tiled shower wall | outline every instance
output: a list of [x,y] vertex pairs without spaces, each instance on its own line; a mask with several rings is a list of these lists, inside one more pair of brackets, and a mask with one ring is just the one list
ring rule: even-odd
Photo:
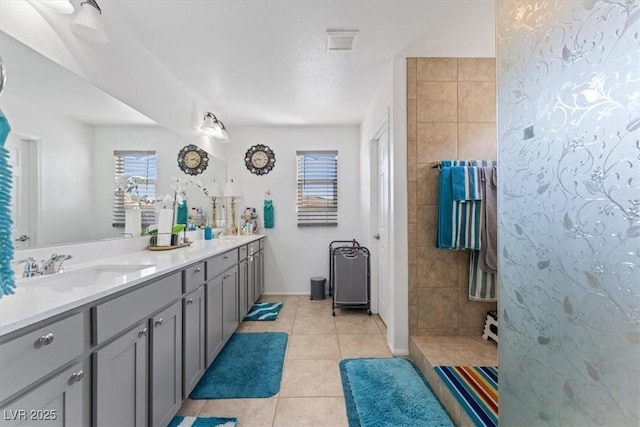
[[438,170],[432,167],[442,159],[496,159],[496,133],[495,58],[409,58],[407,63],[408,95],[407,105],[408,125],[408,159],[409,297],[409,323],[411,335],[481,335],[487,311],[496,309],[496,303],[470,301],[468,297],[469,253],[465,251],[451,251],[434,248],[437,216]]

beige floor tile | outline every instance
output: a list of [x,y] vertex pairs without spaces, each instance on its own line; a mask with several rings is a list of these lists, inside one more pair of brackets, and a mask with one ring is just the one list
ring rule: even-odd
[[178,415],[185,416],[197,416],[205,405],[207,401],[205,400],[195,400],[187,398],[183,403],[179,411],[178,410]]
[[274,426],[281,427],[344,427],[348,426],[345,404],[343,398],[331,397],[323,397],[321,398],[279,398],[278,406],[276,412]]
[[200,416],[219,417],[237,417],[239,426],[248,426],[255,427],[272,426],[278,400],[276,397],[264,399],[228,399],[208,400],[200,413]]
[[317,300],[311,300],[307,297],[299,297],[297,309],[303,308],[322,309],[320,310],[331,309],[331,299]]
[[338,335],[341,355],[342,359],[365,357],[391,357],[392,355],[387,345],[386,340],[381,334],[376,335]]
[[343,396],[343,391],[339,369],[338,360],[300,360],[288,359],[285,364],[279,397],[305,397],[320,396],[324,397],[333,396]]
[[236,330],[235,332],[249,332],[254,322],[248,321],[243,321]]
[[254,321],[251,327],[250,332],[285,332],[291,334],[293,328],[294,322],[293,318],[288,318],[280,319],[280,318],[274,321]]
[[300,319],[296,318],[293,328],[293,334],[312,334],[316,335],[319,334],[336,334],[336,328],[334,320],[332,316],[331,318],[323,319],[320,320],[316,319],[308,319],[302,318]]
[[340,335],[380,335],[380,330],[375,321],[371,316],[366,315],[364,316],[338,316],[335,320],[337,332]]
[[337,335],[332,334],[330,335],[291,335],[287,355],[287,359],[323,359],[340,360],[340,352]]
[[328,319],[332,317],[332,312],[330,306],[315,306],[317,307],[309,306],[302,306],[297,308],[296,313],[296,319],[302,318],[311,319]]
[[299,296],[295,295],[264,295],[260,298],[260,302],[270,302],[283,301],[283,308],[291,306],[295,307],[298,303]]
[[373,318],[381,333],[386,337],[387,333],[387,327],[383,320],[378,315],[374,315]]

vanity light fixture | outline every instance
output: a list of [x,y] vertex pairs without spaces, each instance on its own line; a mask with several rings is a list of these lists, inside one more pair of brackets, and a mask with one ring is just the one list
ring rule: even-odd
[[223,140],[223,142],[229,142],[229,136],[225,126],[224,126],[223,122],[219,121],[219,122],[221,126],[221,136],[219,139]]
[[47,7],[59,13],[66,14],[70,14],[74,12],[74,8],[69,0],[41,0],[41,3]]
[[226,128],[222,122],[211,112],[207,112],[204,117],[203,124],[200,128],[206,131],[212,136],[227,142],[229,141],[229,137]]
[[105,32],[103,23],[100,16],[102,13],[100,8],[95,0],[87,0],[80,3],[81,7],[74,21],[69,24],[73,32],[78,36],[88,41],[100,43],[107,43],[109,40]]

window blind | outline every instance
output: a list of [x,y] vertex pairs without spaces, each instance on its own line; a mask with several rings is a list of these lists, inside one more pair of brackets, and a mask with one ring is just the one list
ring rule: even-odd
[[336,226],[338,222],[338,151],[297,151],[297,226]]
[[113,227],[121,227],[125,226],[125,209],[141,208],[142,226],[147,226],[156,222],[155,213],[156,186],[157,180],[157,159],[155,151],[114,151],[115,171],[115,182],[113,212]]

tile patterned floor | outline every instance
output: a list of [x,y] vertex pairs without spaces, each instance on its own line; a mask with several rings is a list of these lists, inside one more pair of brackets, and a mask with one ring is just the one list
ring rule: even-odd
[[297,426],[337,427],[347,426],[346,411],[338,364],[341,359],[357,357],[392,357],[386,343],[386,327],[377,315],[368,316],[365,310],[337,310],[336,317],[331,316],[331,299],[311,301],[308,296],[264,296],[261,301],[284,301],[283,307],[276,321],[242,322],[237,332],[285,331],[289,336],[280,392],[276,396],[264,399],[185,400],[179,415],[202,416],[237,417],[239,426]]

